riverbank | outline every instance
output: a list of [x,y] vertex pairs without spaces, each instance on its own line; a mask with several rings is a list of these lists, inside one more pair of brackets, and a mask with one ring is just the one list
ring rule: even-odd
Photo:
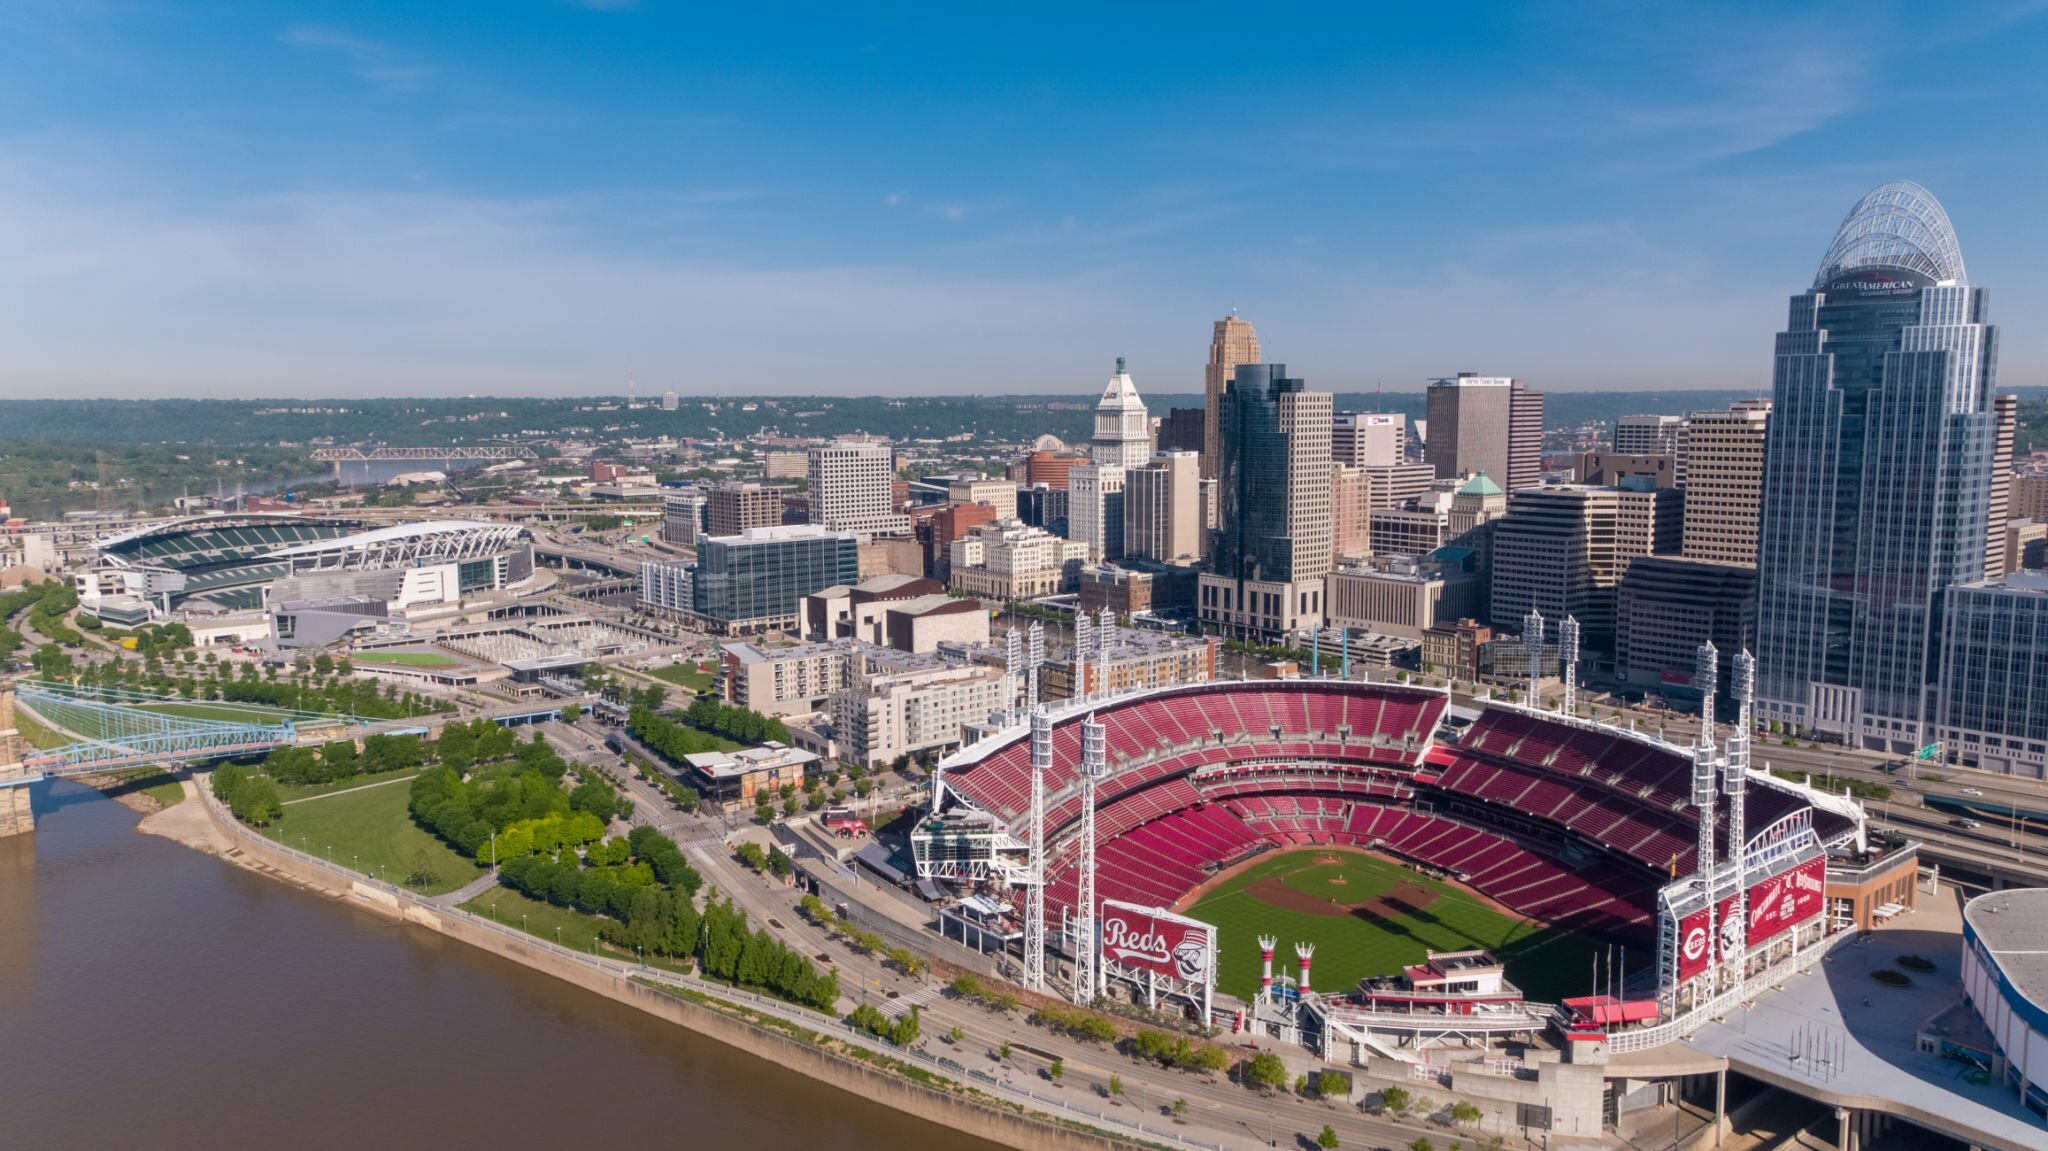
[[185,793],[196,802],[178,805],[145,820],[143,830],[220,857],[236,865],[351,904],[397,922],[422,927],[551,976],[801,1074],[810,1079],[966,1135],[1021,1149],[1053,1148],[1057,1151],[1098,1151],[1149,1146],[1026,1109],[1021,1105],[893,1054],[869,1050],[837,1018],[791,1019],[797,1010],[775,1001],[681,979],[570,950],[456,910],[439,908],[272,841],[236,823],[192,780]]

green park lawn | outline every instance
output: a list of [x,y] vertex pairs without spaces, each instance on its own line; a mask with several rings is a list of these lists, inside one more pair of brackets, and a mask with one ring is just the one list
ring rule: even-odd
[[[599,942],[600,927],[606,920],[532,898],[500,885],[461,905],[461,909],[525,931],[535,936],[576,950],[619,957],[622,953]],[[649,966],[677,972],[689,972],[693,966],[687,961],[653,959],[647,961]]]
[[689,689],[700,693],[710,689],[716,681],[716,673],[701,671],[693,664],[685,663],[655,669],[645,673],[651,676]]
[[180,781],[160,767],[150,766],[125,769],[112,773],[126,785],[133,784],[163,807],[175,805],[185,797]]
[[419,773],[419,768],[402,768],[385,772],[356,775],[333,783],[313,784],[278,784],[282,802],[290,804],[355,788],[411,778]]
[[[1256,939],[1266,933],[1279,939],[1276,970],[1292,973],[1295,942],[1314,942],[1313,983],[1329,992],[1352,989],[1362,977],[1397,974],[1403,966],[1424,960],[1426,952],[1486,948],[1504,961],[1509,978],[1533,1000],[1548,1002],[1587,991],[1592,954],[1603,942],[1500,913],[1465,890],[1429,879],[1381,857],[1321,848],[1273,855],[1208,890],[1185,914],[1218,927],[1219,989],[1247,999],[1256,994],[1260,973]],[[1333,901],[1330,913],[1279,907],[1248,890],[1270,879],[1312,899]],[[1341,910],[1387,895],[1403,884],[1412,885],[1402,906],[1427,901],[1415,888],[1435,897],[1425,905],[1388,914],[1386,905],[1369,915]],[[1338,863],[1318,862],[1334,854]]]
[[412,822],[408,809],[409,786],[394,782],[385,786],[328,794],[286,807],[280,820],[263,829],[264,834],[280,842],[375,876],[381,874],[388,882],[405,883],[417,860],[426,863],[437,879],[418,888],[428,895],[453,890],[476,878],[482,869]]
[[460,661],[451,656],[435,652],[380,652],[358,653],[351,656],[352,663],[359,664],[438,668],[458,666]]
[[139,705],[143,709],[187,718],[235,723],[277,723],[288,717],[290,713],[267,705],[195,701],[171,701]]

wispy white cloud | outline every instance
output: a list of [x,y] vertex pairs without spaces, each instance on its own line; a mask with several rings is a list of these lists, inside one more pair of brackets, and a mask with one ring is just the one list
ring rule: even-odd
[[384,91],[395,93],[416,92],[425,87],[436,74],[436,68],[412,53],[332,27],[316,25],[298,25],[287,29],[280,36],[282,42],[294,48],[339,54],[358,77]]

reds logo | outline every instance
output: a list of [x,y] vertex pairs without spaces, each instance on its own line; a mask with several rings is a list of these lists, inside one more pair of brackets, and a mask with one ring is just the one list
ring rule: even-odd
[[1136,934],[1124,919],[1108,919],[1103,926],[1103,947],[1121,959],[1138,959],[1162,965],[1175,957],[1164,935],[1156,933]]
[[1709,941],[1709,932],[1703,925],[1691,930],[1684,941],[1682,950],[1685,958],[1690,961],[1696,961],[1705,954]]

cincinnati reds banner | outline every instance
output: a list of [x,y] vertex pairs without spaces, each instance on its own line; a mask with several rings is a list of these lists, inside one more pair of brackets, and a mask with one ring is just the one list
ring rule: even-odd
[[1104,962],[1128,969],[1151,971],[1162,976],[1205,987],[1214,986],[1216,962],[1215,927],[1159,909],[1111,900],[1102,901],[1101,955]]
[[1748,895],[1747,943],[1754,947],[1822,913],[1825,907],[1825,858],[1814,858],[1772,878],[1751,886]]
[[[1758,946],[1822,913],[1825,908],[1825,858],[1816,857],[1776,876],[1751,885],[1747,894],[1748,921],[1742,932],[1746,947]],[[1707,911],[1702,909],[1686,916],[1680,921],[1677,978],[1686,981],[1706,969],[1713,940]],[[1724,899],[1716,909],[1711,922],[1723,924],[1723,941],[1731,934],[1726,925],[1734,901]],[[1733,942],[1724,942],[1722,950],[1732,950]]]

